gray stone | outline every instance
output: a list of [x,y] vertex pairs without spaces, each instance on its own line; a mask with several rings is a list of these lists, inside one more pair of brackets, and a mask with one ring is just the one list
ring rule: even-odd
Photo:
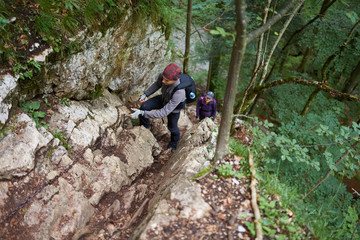
[[14,122],[10,124],[14,130],[8,135],[0,142],[0,179],[10,179],[15,176],[23,176],[33,169],[35,164],[35,155],[36,151],[45,146],[51,141],[52,136],[47,134],[45,135],[41,134],[36,127],[35,123],[27,114],[22,114],[16,118]]

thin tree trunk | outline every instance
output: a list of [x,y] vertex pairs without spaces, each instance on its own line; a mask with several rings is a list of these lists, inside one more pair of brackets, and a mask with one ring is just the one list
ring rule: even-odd
[[262,34],[262,33],[271,28],[272,24],[273,25],[283,17],[287,12],[298,0],[291,0],[290,2],[273,17],[262,26],[259,28],[253,31],[247,35],[246,44],[247,44]]
[[207,80],[206,89],[204,90],[208,90],[210,89],[211,81],[211,76],[213,67],[212,66],[212,61],[213,61],[211,57],[210,56],[208,70]]
[[302,111],[301,112],[301,116],[304,117],[310,108],[311,105],[316,96],[320,91],[319,89],[315,89],[309,97],[308,100],[305,105]]
[[188,69],[189,56],[190,50],[190,46],[191,28],[191,23],[192,5],[192,0],[188,0],[187,11],[187,19],[186,30],[185,49],[183,67],[183,72],[186,73],[187,73]]
[[[306,0],[301,0],[296,6],[293,10],[291,14],[284,24],[278,35],[278,36],[269,53],[264,63],[264,65],[262,69],[262,73],[258,83],[258,85],[262,85],[264,83],[266,75],[268,72],[268,66],[275,50],[282,37],[288,26],[292,20],[294,16],[298,11],[305,1]],[[257,95],[254,95],[252,99],[247,99],[250,100],[250,104],[248,105],[253,104],[253,105],[257,102],[254,102],[258,99]],[[243,108],[241,108],[235,113],[240,114],[246,109]],[[245,100],[242,101],[245,102]]]
[[360,81],[360,61],[358,64],[352,72],[350,77],[348,81],[347,81],[343,90],[343,92],[350,93],[352,93],[358,85]]
[[306,72],[305,71],[308,59],[308,57],[310,54],[310,50],[307,46],[305,52],[303,55],[302,61],[301,62],[298,68],[298,71],[302,73]]
[[[209,64],[210,65],[209,68],[211,68],[211,71],[209,75],[210,75],[208,80],[209,86],[208,84],[207,89],[214,92],[214,93],[218,92],[216,90],[216,80],[218,79],[219,75],[219,67],[221,59],[221,56],[216,53],[217,54],[216,56],[212,56],[210,61]],[[219,96],[217,96],[215,97],[219,99]]]
[[[316,96],[320,91],[320,89],[315,89],[309,97],[308,100],[303,109],[301,112],[301,116],[303,116],[304,117],[310,108],[311,105]],[[336,55],[333,55],[329,57],[325,63],[322,70],[322,79],[321,83],[323,84],[327,84],[328,83],[327,76],[327,69],[331,62],[334,60],[335,56]]]
[[215,153],[215,162],[223,158],[229,151],[229,137],[230,129],[232,121],[234,106],[237,89],[239,74],[242,61],[245,52],[246,46],[246,32],[247,22],[246,24],[245,0],[235,0],[236,14],[236,35],[232,51],[229,69],[228,74],[228,79],[225,94],[224,101],[224,105],[218,137],[217,142]]
[[[264,55],[266,51],[266,47],[262,52],[263,47],[263,43],[264,33],[262,33],[259,38],[258,42],[256,58],[253,70],[252,77],[248,86],[244,92],[242,99],[235,107],[235,113],[239,113],[242,108],[243,105],[249,90],[253,87],[254,83],[263,64]],[[272,0],[268,0],[267,4],[264,10],[262,23],[263,25],[266,23],[270,6]],[[231,125],[233,126],[234,121]],[[261,65],[260,63],[261,60]]]
[[266,59],[262,70],[262,74],[260,79],[259,81],[259,85],[262,85],[265,79],[266,75],[268,71],[268,66],[272,57],[273,54],[276,48],[288,26],[292,20],[295,15],[298,11],[305,1],[306,0],[301,0],[298,4],[293,10],[291,14],[284,24],[278,35],[278,36],[269,53]]
[[[302,27],[294,32],[292,35],[281,50],[281,51],[278,55],[277,59],[276,59],[272,68],[273,70],[279,61],[277,60],[281,57],[280,56],[284,55],[283,53],[293,41],[297,35],[298,35],[319,18],[321,18],[325,15],[326,11],[338,0],[324,0],[321,9],[318,14],[317,16],[316,16],[307,23]],[[269,77],[266,78],[269,79]]]

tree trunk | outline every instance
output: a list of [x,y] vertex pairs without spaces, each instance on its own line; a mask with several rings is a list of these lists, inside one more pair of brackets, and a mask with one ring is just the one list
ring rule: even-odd
[[308,59],[310,52],[310,50],[307,46],[305,52],[303,55],[302,61],[301,62],[298,68],[298,71],[302,73],[305,73],[305,71]]
[[[218,51],[213,51],[210,53],[209,70],[207,83],[207,90],[213,91],[214,93],[218,92],[216,90],[216,81],[219,77],[219,72],[220,68],[221,56]],[[215,97],[219,99],[219,96],[217,96]]]
[[309,97],[307,102],[304,107],[301,113],[301,116],[304,117],[310,108],[311,105],[316,96],[320,91],[319,89],[315,89]]
[[349,80],[347,81],[343,90],[343,92],[350,93],[352,93],[358,85],[360,81],[360,60],[358,64],[352,72]]
[[[254,84],[257,77],[260,71],[264,61],[264,57],[266,50],[267,40],[265,46],[266,47],[263,47],[264,37],[264,33],[262,33],[259,38],[258,41],[257,47],[257,51],[255,63],[253,68],[252,77],[248,86],[245,90],[242,97],[241,101],[238,101],[235,107],[235,113],[240,113],[240,110],[244,104],[244,102],[248,93],[250,89],[254,87]],[[268,0],[263,13],[263,18],[262,22],[263,26],[266,23],[268,16],[269,11],[268,11],[271,5],[271,0]],[[240,93],[239,96],[236,97],[236,99],[240,99]],[[232,126],[233,128],[234,123],[234,119],[233,118]]]
[[229,69],[228,74],[228,79],[225,93],[224,102],[220,127],[217,142],[215,154],[215,162],[223,158],[229,151],[229,138],[230,130],[233,114],[235,100],[237,89],[239,74],[242,61],[245,52],[246,46],[246,32],[247,22],[246,24],[245,0],[235,0],[236,14],[236,35],[232,51]]
[[187,11],[187,21],[186,30],[185,49],[183,67],[183,72],[186,73],[187,73],[188,69],[189,56],[190,50],[190,46],[191,28],[191,23],[192,5],[192,0],[188,0]]

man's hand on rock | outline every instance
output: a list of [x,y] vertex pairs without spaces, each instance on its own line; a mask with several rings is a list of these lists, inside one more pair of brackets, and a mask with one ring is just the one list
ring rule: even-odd
[[145,102],[146,97],[147,97],[145,93],[141,95],[138,100],[140,102]]
[[143,115],[144,113],[144,111],[136,108],[131,108],[132,111],[134,111],[133,113],[128,115],[128,117],[131,117],[133,119],[138,119],[139,115]]

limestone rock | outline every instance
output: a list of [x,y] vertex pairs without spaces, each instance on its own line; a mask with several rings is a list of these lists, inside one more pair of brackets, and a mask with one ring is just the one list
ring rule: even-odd
[[[200,187],[195,183],[190,180],[201,170],[210,166],[208,159],[213,156],[216,140],[216,126],[211,119],[205,119],[194,126],[185,133],[179,144],[179,148],[174,153],[163,168],[165,175],[160,188],[149,204],[148,216],[144,217],[144,220],[133,233],[131,239],[149,239],[147,235],[148,230],[156,232],[164,229],[170,222],[179,218],[189,218],[194,220],[206,216],[212,208],[202,199]],[[176,209],[170,206],[179,205],[180,207]]]
[[78,229],[84,227],[94,212],[94,208],[90,204],[85,196],[80,192],[75,191],[69,183],[64,178],[59,178],[58,194],[54,195],[51,199],[51,201],[45,201],[43,198],[33,202],[26,213],[24,218],[25,222],[28,226],[38,226],[38,232],[32,237],[35,239],[64,239],[64,237]]
[[9,133],[0,143],[0,179],[10,179],[15,176],[23,176],[27,173],[34,168],[35,160],[35,155],[36,151],[45,146],[51,141],[53,137],[50,133],[44,132],[40,132],[36,127],[35,123],[29,116],[25,114],[20,114],[11,126],[14,130]]

